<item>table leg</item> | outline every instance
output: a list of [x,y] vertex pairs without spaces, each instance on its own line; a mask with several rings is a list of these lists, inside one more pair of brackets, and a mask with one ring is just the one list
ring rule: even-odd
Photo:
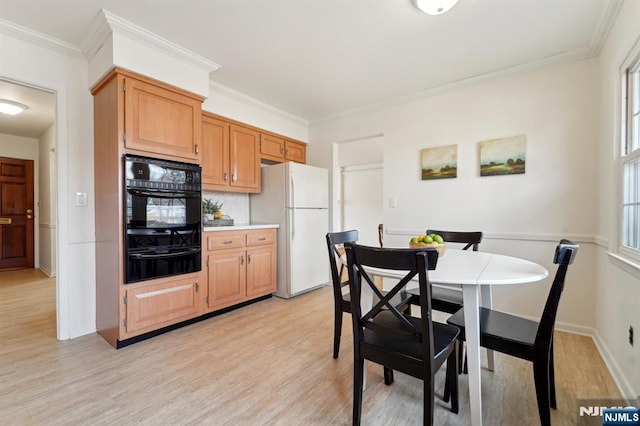
[[[482,306],[491,309],[492,307],[492,291],[490,285],[482,285],[481,288]],[[494,371],[494,351],[490,350],[487,350],[487,356],[488,368],[490,371]]]
[[468,372],[471,424],[474,426],[482,426],[482,409],[480,357],[479,318],[480,286],[470,285],[463,285],[463,298],[467,352]]

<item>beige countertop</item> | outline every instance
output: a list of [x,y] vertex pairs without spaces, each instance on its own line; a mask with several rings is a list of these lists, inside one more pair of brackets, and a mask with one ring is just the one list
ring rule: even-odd
[[204,226],[204,232],[230,231],[243,230],[261,229],[274,228],[279,228],[279,224],[273,224],[251,223],[241,223],[230,226]]

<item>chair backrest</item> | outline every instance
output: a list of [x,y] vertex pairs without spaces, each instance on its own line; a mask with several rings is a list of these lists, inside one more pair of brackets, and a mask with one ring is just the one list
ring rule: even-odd
[[538,328],[534,346],[536,350],[545,351],[549,350],[552,340],[557,311],[564,286],[568,266],[573,263],[579,249],[579,245],[563,238],[556,247],[553,262],[559,265],[548,296]]
[[[344,268],[344,264],[340,259],[342,255],[340,250],[346,242],[356,242],[359,238],[357,230],[350,230],[341,232],[329,233],[326,234],[326,241],[327,245],[334,293],[334,297],[338,300],[342,299],[341,287],[347,284],[342,282],[342,275]],[[339,264],[341,268],[337,268]]]
[[481,242],[483,237],[483,233],[479,231],[467,232],[451,231],[439,230],[427,229],[426,234],[436,234],[441,235],[445,242],[458,243],[467,244],[463,247],[463,251],[473,247],[473,251],[478,251],[478,247]]
[[[356,345],[363,342],[365,329],[387,335],[392,339],[406,339],[423,344],[423,352],[426,366],[424,371],[430,371],[433,352],[433,332],[431,312],[431,291],[429,283],[427,270],[435,270],[438,258],[438,252],[435,248],[423,249],[403,249],[370,247],[347,242],[346,247],[349,281],[352,304],[352,318],[354,330],[354,341]],[[421,319],[419,319],[421,327],[417,327],[411,322],[397,309],[398,303],[390,302],[406,285],[417,274],[419,279]],[[365,267],[369,267],[401,271],[401,277],[386,294],[382,293],[374,283],[373,276]],[[377,297],[378,302],[373,304],[370,310],[363,312],[359,303],[364,286],[368,287]],[[394,323],[402,326],[388,327],[370,321],[383,311],[392,313],[397,319]]]

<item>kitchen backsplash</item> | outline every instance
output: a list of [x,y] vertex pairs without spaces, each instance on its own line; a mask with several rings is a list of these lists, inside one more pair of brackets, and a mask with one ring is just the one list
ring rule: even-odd
[[214,202],[221,203],[222,205],[221,211],[233,219],[235,224],[242,224],[250,222],[250,207],[249,194],[203,191],[202,194],[203,199],[209,199]]

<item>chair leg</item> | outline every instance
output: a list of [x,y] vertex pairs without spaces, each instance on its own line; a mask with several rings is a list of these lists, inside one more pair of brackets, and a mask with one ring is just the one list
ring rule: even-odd
[[364,360],[357,355],[355,355],[354,360],[354,371],[353,394],[353,417],[352,421],[354,426],[359,426],[361,423],[361,415],[362,401],[363,389],[364,367]]
[[550,417],[550,407],[549,384],[549,357],[544,357],[535,360],[533,364],[535,387],[540,421],[542,426],[548,426],[551,424]]
[[333,354],[333,358],[336,359],[338,358],[339,352],[342,324],[343,315],[342,311],[338,305],[334,310],[335,317],[334,322],[334,337]]
[[457,414],[459,412],[458,389],[458,364],[459,358],[458,353],[459,347],[456,341],[456,348],[448,358],[446,368],[446,377],[445,381],[444,400],[447,403],[451,397],[451,411]]
[[433,425],[434,399],[434,391],[433,374],[431,373],[430,377],[425,377],[423,381],[423,392],[424,404],[423,411],[423,425]]
[[549,378],[550,400],[550,405],[552,409],[557,409],[556,399],[555,384],[554,363],[553,346],[553,342],[550,349],[549,367]]
[[390,385],[394,382],[394,379],[393,370],[385,366],[384,369],[384,381],[385,385],[389,386]]

